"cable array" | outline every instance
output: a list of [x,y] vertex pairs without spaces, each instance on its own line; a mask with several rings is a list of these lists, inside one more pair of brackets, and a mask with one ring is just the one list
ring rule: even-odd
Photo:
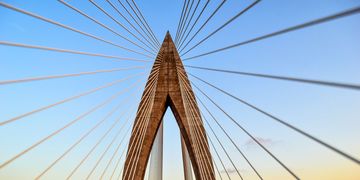
[[[281,167],[282,171],[294,179],[301,179],[301,174],[286,157],[268,147],[257,138],[258,132],[252,132],[241,119],[228,110],[229,106],[222,105],[214,98],[219,94],[209,94],[207,88],[249,108],[287,129],[340,157],[360,167],[360,159],[343,147],[339,147],[320,138],[316,137],[314,133],[296,126],[267,109],[230,91],[208,80],[210,78],[222,74],[234,75],[231,80],[235,82],[238,76],[280,81],[348,90],[356,92],[360,90],[360,84],[317,79],[243,71],[236,69],[222,69],[218,67],[183,65],[180,58],[209,41],[217,34],[251,10],[255,12],[257,6],[262,0],[254,0],[209,33],[193,44],[191,43],[203,33],[208,24],[220,13],[225,13],[226,0],[216,3],[213,8],[210,0],[184,0],[180,8],[174,41],[167,39],[161,44],[149,23],[148,19],[135,0],[110,0],[100,1],[90,0],[86,3],[98,13],[91,17],[88,9],[78,7],[64,0],[58,0],[59,4],[96,25],[101,32],[110,32],[114,39],[109,40],[91,33],[1,1],[0,7],[41,21],[56,27],[93,40],[100,46],[105,45],[115,47],[136,57],[123,57],[104,53],[37,45],[38,41],[27,43],[0,40],[0,45],[12,48],[27,49],[100,58],[116,62],[137,63],[146,63],[155,61],[145,84],[141,99],[136,102],[144,73],[148,66],[125,66],[69,73],[52,74],[0,80],[0,87],[10,88],[18,83],[30,87],[32,83],[42,83],[80,77],[91,78],[103,74],[117,75],[123,72],[130,72],[112,81],[102,79],[101,85],[66,97],[60,98],[50,103],[13,116],[0,121],[0,128],[15,127],[22,123],[32,123],[29,117],[87,98],[94,102],[89,108],[81,112],[22,149],[18,149],[0,163],[0,172],[47,143],[65,146],[64,151],[58,154],[49,153],[49,160],[36,175],[34,179],[42,179],[48,175],[78,148],[90,141],[81,157],[66,174],[66,179],[74,179],[85,166],[90,167],[82,179],[137,179],[137,173],[140,160],[143,156],[141,149],[148,144],[148,132],[153,126],[152,117],[156,108],[160,78],[171,78],[171,73],[176,71],[176,79],[181,99],[185,119],[181,133],[187,143],[188,150],[196,176],[202,179],[211,179],[216,176],[221,179],[237,179],[246,180],[250,174],[260,180],[268,179],[267,175],[248,151],[241,146],[237,133],[230,131],[229,126],[235,128],[258,147],[275,163]],[[360,12],[360,7],[354,7],[349,9],[275,31],[182,59],[184,61],[192,60],[268,39],[343,18],[356,15]],[[77,125],[85,126],[77,137],[67,138],[65,131],[72,130]],[[51,140],[61,136],[72,142],[66,146]],[[98,14],[105,17],[118,28],[114,28],[101,19]],[[194,74],[194,70],[206,73],[208,78],[204,78]],[[159,75],[164,63],[168,69],[167,74]],[[101,99],[90,99],[91,95],[98,95],[106,92]],[[129,47],[113,41],[118,39],[129,43]],[[89,117],[96,113],[103,113],[99,117],[93,119]],[[251,172],[241,172],[244,167],[250,168]],[[174,69],[170,68],[172,60],[176,63]],[[215,108],[221,114],[217,114],[211,108]],[[139,55],[148,59],[138,59]],[[227,117],[220,120],[219,115]],[[90,165],[90,158],[95,160]],[[49,121],[47,118],[38,121]],[[142,71],[136,73],[131,71]]]

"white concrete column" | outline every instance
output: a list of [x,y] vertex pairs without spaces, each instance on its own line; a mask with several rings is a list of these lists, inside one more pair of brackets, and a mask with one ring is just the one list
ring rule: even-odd
[[162,180],[163,162],[163,122],[161,122],[161,123],[154,141],[154,143],[152,147],[150,161],[149,173],[149,177],[148,180]]
[[181,141],[182,153],[183,159],[184,175],[184,179],[187,180],[193,180],[192,167],[190,158],[184,141],[182,137],[181,136]]

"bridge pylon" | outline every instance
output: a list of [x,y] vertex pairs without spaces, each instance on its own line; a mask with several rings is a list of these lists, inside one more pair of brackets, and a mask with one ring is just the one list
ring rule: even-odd
[[215,180],[215,176],[214,172],[213,163],[205,131],[198,106],[189,80],[179,55],[171,37],[168,31],[166,35],[148,78],[137,113],[129,143],[123,173],[123,180],[140,180],[144,179],[145,173],[153,143],[162,120],[167,108],[170,107],[174,115],[180,130],[181,135],[183,139],[190,158],[192,167],[197,180]]

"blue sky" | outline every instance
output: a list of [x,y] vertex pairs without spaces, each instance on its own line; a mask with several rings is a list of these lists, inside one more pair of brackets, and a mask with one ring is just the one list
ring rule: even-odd
[[[127,76],[142,72],[145,74],[79,99],[30,116],[8,125],[0,127],[0,149],[0,163],[6,160],[102,101],[140,79],[142,83],[136,90],[123,95],[106,106],[42,145],[20,158],[0,172],[0,177],[15,179],[34,177],[58,156],[82,134],[126,98],[131,99],[93,134],[47,174],[46,178],[54,176],[61,179],[74,167],[88,149],[123,111],[127,112],[123,119],[127,117],[133,118],[133,112],[129,115],[129,109],[137,107],[144,84],[151,67],[151,63],[134,62],[128,61],[116,62],[103,58],[43,51],[13,47],[0,46],[0,81],[30,77],[72,73],[124,67],[146,66],[145,70],[133,70],[52,80],[6,85],[0,86],[0,109],[2,121]],[[359,14],[215,54],[184,62],[184,64],[250,72],[254,72],[356,84],[360,84],[360,35]],[[360,157],[360,145],[357,140],[360,135],[360,95],[357,91],[227,74],[186,68],[188,72],[198,76],[307,131],[356,157]],[[347,179],[359,179],[359,167],[343,158],[284,127],[279,124],[190,77],[190,79],[209,94],[239,122],[257,137],[262,139],[265,145],[302,177],[306,179],[330,179],[327,174],[335,180],[348,175]],[[359,1],[353,0],[279,1],[263,1],[211,38],[185,56],[185,58],[324,16],[360,5]],[[89,38],[1,7],[0,12],[0,40],[6,41],[68,49],[143,59],[144,57]],[[138,51],[141,50],[80,15],[56,1],[31,1],[9,0],[4,2],[87,32]],[[207,104],[216,117],[220,120],[243,150],[266,177],[270,178],[285,179],[289,178],[285,171],[260,149],[249,141],[249,138],[236,127],[215,107],[195,90],[196,94]],[[168,29],[174,38],[182,5],[182,1],[153,0],[137,2],[160,42]],[[164,168],[164,179],[182,179],[182,167],[180,141],[177,125],[169,110],[165,115]],[[192,43],[197,42],[249,4],[250,0],[228,1],[216,16]],[[124,35],[131,38],[124,30],[99,11],[89,1],[66,1]],[[247,180],[257,178],[217,126],[212,123],[238,166],[243,172]],[[83,177],[114,135],[115,130],[95,152],[74,177]],[[127,24],[104,1],[96,1],[124,24]],[[203,17],[207,17],[220,1],[211,1]],[[225,161],[227,168],[231,168],[230,161]],[[204,111],[205,117],[212,122],[208,114]],[[200,23],[206,19],[201,17]]]

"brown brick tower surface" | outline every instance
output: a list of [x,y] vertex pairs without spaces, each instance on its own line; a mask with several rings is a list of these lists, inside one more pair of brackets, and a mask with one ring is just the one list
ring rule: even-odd
[[187,148],[196,179],[201,180],[214,180],[215,178],[213,166],[205,131],[196,100],[186,73],[178,53],[169,33],[167,33],[154,64],[143,93],[134,124],[128,148],[123,174],[123,180],[140,180],[144,179],[147,164],[153,143],[158,129],[167,108],[170,107],[179,126],[180,131]]

